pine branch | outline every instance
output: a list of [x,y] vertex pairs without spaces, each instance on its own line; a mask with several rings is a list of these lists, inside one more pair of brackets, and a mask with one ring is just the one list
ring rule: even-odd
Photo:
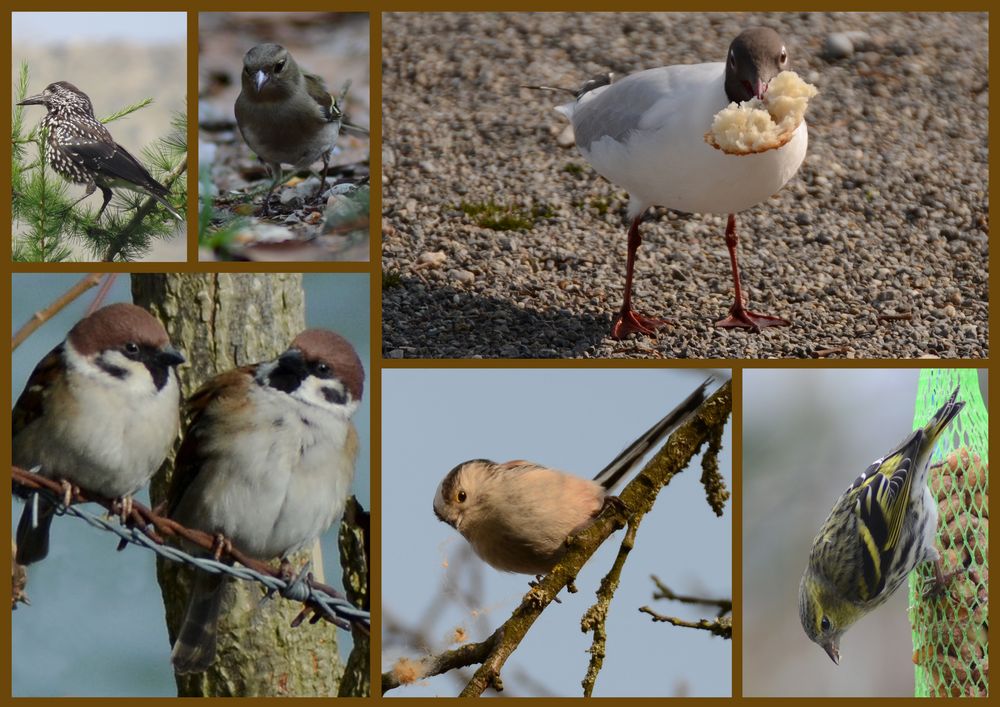
[[133,104],[124,107],[114,112],[100,121],[101,123],[106,124],[125,117],[150,105],[154,102],[152,98],[145,98]]
[[[19,261],[50,262],[70,259],[73,255],[72,241],[80,241],[95,259],[109,258],[121,261],[133,260],[146,255],[154,240],[176,234],[176,219],[162,208],[155,208],[155,201],[143,194],[117,188],[110,208],[104,211],[100,223],[95,219],[97,211],[69,199],[67,182],[48,170],[45,135],[39,124],[25,135],[23,106],[15,106],[12,121],[12,207],[13,232],[12,257]],[[186,181],[178,178],[186,171],[186,116],[182,113],[172,116],[170,133],[154,142],[144,152],[151,173],[170,188],[172,193],[166,198],[182,213],[186,203]],[[118,109],[101,122],[108,123],[130,115],[150,105],[154,101],[148,98]],[[17,82],[17,103],[28,94],[29,66],[22,62]],[[38,158],[29,162],[27,143],[35,143]]]

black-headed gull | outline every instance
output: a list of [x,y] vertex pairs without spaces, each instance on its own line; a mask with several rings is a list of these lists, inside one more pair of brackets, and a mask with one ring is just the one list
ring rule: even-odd
[[731,103],[764,97],[770,80],[790,66],[788,52],[778,33],[768,28],[745,29],[731,44],[726,62],[667,66],[644,71],[582,93],[574,101],[558,109],[571,119],[578,149],[599,174],[630,192],[628,252],[624,301],[612,325],[611,336],[621,339],[631,333],[651,334],[671,320],[641,316],[631,308],[631,295],[635,253],[641,242],[639,224],[648,207],[658,205],[685,212],[727,214],[726,243],[729,251],[734,283],[734,302],[727,317],[717,322],[719,327],[759,328],[788,325],[788,320],[751,312],[744,304],[737,258],[736,213],[749,208],[773,195],[798,171],[807,150],[807,127],[803,120],[790,140],[780,148],[749,155],[728,155],[708,145],[703,138],[711,126],[714,115]]

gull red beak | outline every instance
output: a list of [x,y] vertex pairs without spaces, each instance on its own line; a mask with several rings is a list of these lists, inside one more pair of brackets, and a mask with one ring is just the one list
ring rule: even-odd
[[754,83],[746,80],[741,81],[742,85],[746,89],[747,94],[755,98],[763,100],[768,88],[768,83],[763,81],[758,78]]

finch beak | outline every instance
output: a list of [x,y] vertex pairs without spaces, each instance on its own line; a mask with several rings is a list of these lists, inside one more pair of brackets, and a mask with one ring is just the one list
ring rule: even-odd
[[22,106],[25,105],[40,105],[44,103],[43,94],[39,94],[27,98],[17,104]]
[[267,74],[263,70],[259,70],[254,77],[256,90],[259,93],[264,84],[267,82],[268,78]]
[[839,646],[839,642],[835,639],[826,644],[824,644],[823,647],[833,662],[838,666],[840,661]]

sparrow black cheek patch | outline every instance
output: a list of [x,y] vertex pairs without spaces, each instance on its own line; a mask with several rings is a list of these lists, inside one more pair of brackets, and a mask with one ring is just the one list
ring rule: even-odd
[[343,391],[337,388],[328,386],[325,386],[320,389],[325,400],[333,404],[341,405],[347,403],[347,397]]
[[103,356],[99,356],[96,360],[96,364],[99,368],[113,377],[120,380],[124,380],[128,375],[128,370],[111,362]]

